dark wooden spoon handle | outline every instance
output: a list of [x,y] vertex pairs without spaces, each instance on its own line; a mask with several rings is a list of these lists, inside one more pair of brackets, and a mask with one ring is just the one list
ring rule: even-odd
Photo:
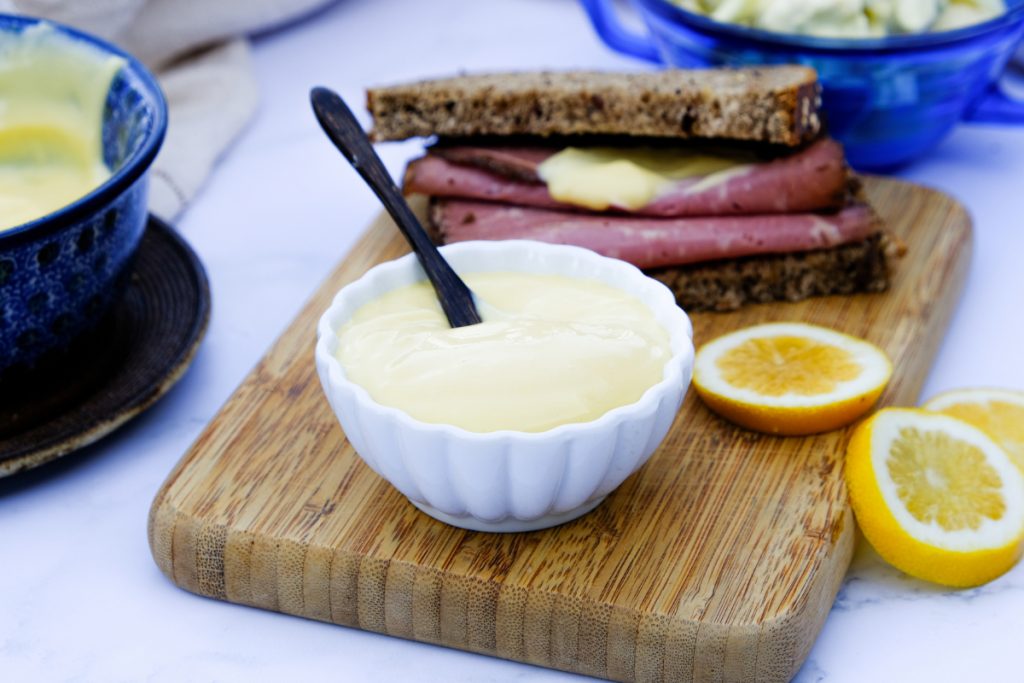
[[310,95],[314,113],[326,134],[373,190],[404,235],[415,253],[434,287],[443,310],[452,327],[466,326],[482,322],[470,290],[438,251],[417,219],[373,148],[365,132],[347,105],[337,93],[322,87],[315,87]]

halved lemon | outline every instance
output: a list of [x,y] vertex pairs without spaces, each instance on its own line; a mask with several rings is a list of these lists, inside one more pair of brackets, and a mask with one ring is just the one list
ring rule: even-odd
[[1019,468],[1024,472],[1024,393],[1001,389],[977,388],[950,391],[935,396],[922,406],[925,409],[944,413],[965,421],[979,428],[992,438],[1004,449]]
[[892,364],[882,350],[863,340],[823,327],[800,323],[774,323],[748,327],[718,338],[702,346],[695,356],[693,383],[695,389],[710,409],[729,420],[752,430],[783,435],[803,435],[829,431],[851,423],[870,409],[886,386],[892,374]]
[[845,473],[851,504],[865,537],[885,560],[912,576],[949,586],[966,587],[981,585],[1008,571],[1018,560],[1024,547],[1024,477],[1001,447],[980,430],[956,418],[920,409],[883,409],[857,427],[848,445]]

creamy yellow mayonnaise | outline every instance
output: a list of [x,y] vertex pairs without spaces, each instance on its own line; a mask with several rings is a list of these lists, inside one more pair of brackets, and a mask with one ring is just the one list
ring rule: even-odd
[[696,153],[680,149],[626,148],[577,148],[569,147],[551,156],[538,166],[538,175],[546,183],[550,196],[561,202],[600,211],[613,207],[635,211],[644,207],[679,180],[696,177],[704,177],[692,190],[703,190],[725,181],[748,167],[734,158]]
[[481,302],[482,324],[450,329],[429,284],[422,283],[390,292],[358,309],[352,319],[338,330],[339,344],[336,355],[350,380],[365,388],[378,403],[399,409],[424,422],[454,425],[475,433],[508,430],[538,433],[561,425],[594,420],[614,408],[632,403],[662,379],[664,368],[671,356],[669,335],[643,303],[626,293],[599,282],[555,276],[507,272],[468,274],[464,278]]
[[102,120],[105,101],[112,81],[124,62],[119,58],[64,36],[46,24],[38,24],[17,35],[5,33],[0,41],[0,232],[46,215],[82,197],[104,182],[111,173],[102,160]]
[[776,32],[802,34],[838,38],[866,38],[890,35],[949,30],[987,21],[1006,12],[1005,0],[672,0],[677,4],[691,11],[705,14],[718,21],[741,24]]

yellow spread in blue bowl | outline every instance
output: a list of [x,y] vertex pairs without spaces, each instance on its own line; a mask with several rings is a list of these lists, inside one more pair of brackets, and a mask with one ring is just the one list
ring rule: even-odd
[[108,44],[73,29],[21,16],[0,15],[0,380],[11,367],[31,367],[70,348],[77,339],[95,329],[122,290],[147,221],[148,170],[162,142],[166,126],[166,103],[154,78],[137,60]]
[[110,86],[125,60],[88,44],[68,38],[46,23],[25,28],[17,38],[0,42],[0,230],[5,230],[42,217],[73,202],[91,192],[111,176],[103,157],[103,113]]

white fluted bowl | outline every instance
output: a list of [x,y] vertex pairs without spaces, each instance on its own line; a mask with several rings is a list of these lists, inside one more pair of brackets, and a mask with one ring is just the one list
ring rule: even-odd
[[335,332],[363,305],[389,291],[426,278],[413,254],[374,267],[359,279],[341,289],[319,321],[316,365],[326,396],[352,446],[369,467],[392,484],[417,507],[434,518],[459,527],[483,531],[528,531],[562,524],[588,512],[647,461],[665,437],[677,413],[690,382],[693,364],[692,326],[688,317],[677,305],[669,289],[631,265],[581,248],[527,241],[461,242],[441,249],[457,272],[510,271],[559,275],[597,280],[629,293],[648,306],[669,335],[672,357],[665,365],[662,379],[631,404],[613,409],[591,422],[567,424],[539,433],[505,431],[478,433],[449,425],[424,423],[397,409],[377,403],[366,390],[349,380],[335,354],[339,342]]

